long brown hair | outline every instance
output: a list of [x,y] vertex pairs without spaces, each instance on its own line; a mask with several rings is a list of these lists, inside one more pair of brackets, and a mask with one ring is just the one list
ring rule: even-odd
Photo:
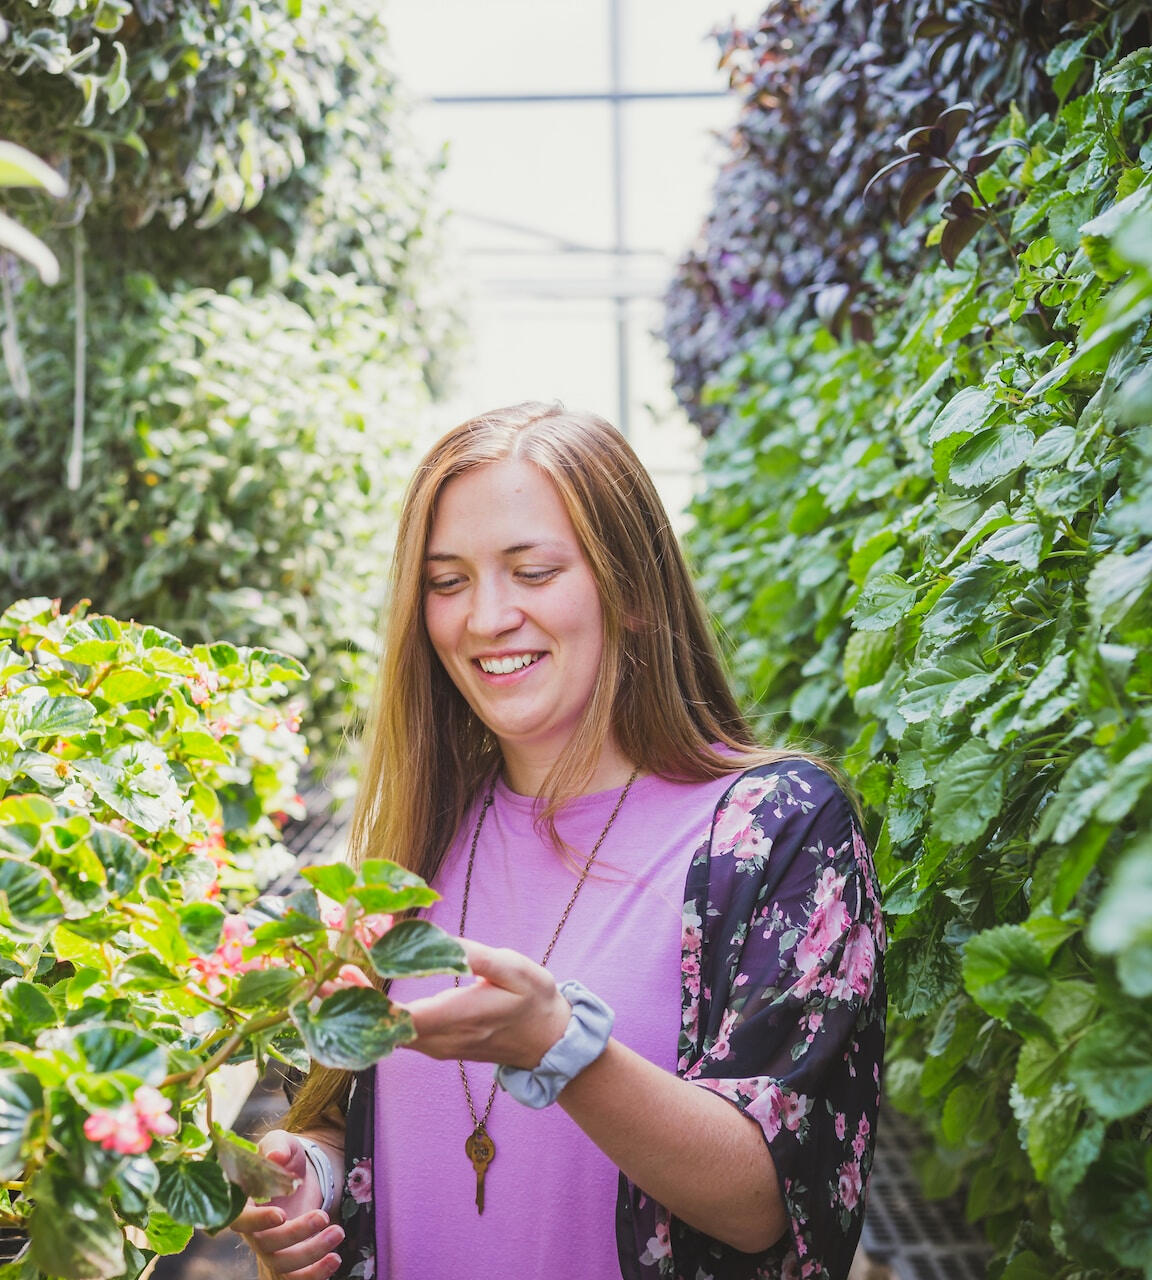
[[[432,648],[424,622],[425,556],[439,496],[449,481],[477,467],[508,459],[531,462],[553,481],[598,586],[604,621],[604,658],[596,685],[567,750],[544,781],[542,819],[555,839],[555,813],[590,782],[603,745],[611,732],[623,756],[647,773],[685,781],[702,781],[797,753],[758,746],[728,687],[708,620],[653,482],[623,435],[599,416],[538,402],[527,402],[480,415],[449,431],[427,454],[410,483],[402,509],[392,567],[382,658],[360,786],[349,833],[349,859],[354,865],[368,856],[389,858],[432,881],[476,793],[499,764],[499,745],[450,680]],[[314,1070],[289,1119],[294,1128],[313,1124],[338,1095],[348,1077]]]

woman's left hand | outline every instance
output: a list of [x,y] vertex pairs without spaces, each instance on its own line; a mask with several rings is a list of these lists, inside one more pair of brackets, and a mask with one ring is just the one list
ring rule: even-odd
[[497,1063],[533,1070],[544,1055],[563,1035],[572,1012],[549,971],[517,952],[461,939],[475,982],[399,1005],[411,1014],[418,1037],[407,1046],[435,1058]]

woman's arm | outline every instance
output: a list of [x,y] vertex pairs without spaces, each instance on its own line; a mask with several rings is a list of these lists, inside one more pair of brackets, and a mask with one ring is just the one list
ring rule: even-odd
[[[677,1216],[707,1234],[749,1253],[767,1248],[783,1234],[787,1221],[773,1163],[758,1125],[725,1100],[656,1066],[612,1039],[603,1054],[562,1090],[558,1102],[629,1179]],[[418,1032],[412,1047],[436,1058],[484,1061],[533,1068],[564,1032],[571,1010],[548,971],[516,952],[463,941],[477,983],[406,1004]]]
[[301,1136],[278,1128],[263,1135],[258,1145],[261,1152],[298,1181],[292,1192],[261,1205],[250,1202],[232,1224],[232,1230],[244,1236],[256,1256],[263,1277],[292,1275],[293,1280],[327,1280],[340,1266],[340,1256],[335,1252],[344,1238],[344,1229],[332,1221],[322,1208],[324,1193],[300,1138],[309,1138],[321,1148],[331,1163],[339,1187],[342,1182],[344,1135],[336,1129],[315,1130]]

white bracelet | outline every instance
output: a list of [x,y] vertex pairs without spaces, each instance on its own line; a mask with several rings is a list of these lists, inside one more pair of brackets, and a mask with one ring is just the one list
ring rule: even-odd
[[321,1209],[329,1215],[336,1203],[337,1187],[335,1175],[331,1161],[325,1151],[312,1139],[297,1135],[310,1165],[315,1173],[323,1196]]

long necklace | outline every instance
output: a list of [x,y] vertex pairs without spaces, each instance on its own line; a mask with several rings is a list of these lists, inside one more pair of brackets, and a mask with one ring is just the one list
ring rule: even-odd
[[[465,1151],[476,1172],[476,1204],[479,1215],[484,1212],[484,1184],[487,1168],[494,1157],[495,1147],[486,1127],[495,1100],[497,1085],[494,1079],[482,1115],[478,1116],[463,1061],[458,1059],[458,1066],[471,1119],[474,1127],[465,1144]],[[630,776],[613,810],[587,858],[582,871],[563,911],[540,962],[542,966],[546,966],[562,930],[590,872],[601,846],[613,825],[639,773],[638,766]],[[487,812],[494,800],[494,786],[485,796],[472,838],[466,871],[459,928],[459,935],[464,937],[472,876],[478,843]],[[459,987],[458,975],[453,981]]]

